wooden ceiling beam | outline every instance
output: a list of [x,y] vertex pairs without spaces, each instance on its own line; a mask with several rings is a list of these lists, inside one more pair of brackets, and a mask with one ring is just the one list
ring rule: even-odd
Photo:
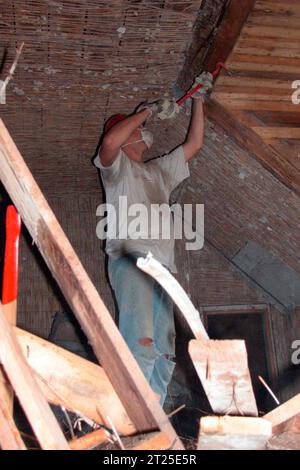
[[204,70],[212,71],[215,69],[218,62],[226,62],[226,61],[234,46],[238,38],[243,26],[254,6],[256,0],[244,0],[242,9],[240,0],[230,0],[214,40],[211,45],[206,56],[203,66]]

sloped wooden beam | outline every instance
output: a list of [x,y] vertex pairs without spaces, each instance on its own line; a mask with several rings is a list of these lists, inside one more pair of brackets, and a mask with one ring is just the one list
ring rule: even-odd
[[226,109],[214,99],[210,99],[205,105],[205,114],[209,120],[218,125],[239,145],[248,152],[265,168],[269,171],[288,188],[293,190],[300,194],[300,178],[296,175],[294,166],[290,164],[288,160],[265,143],[261,137],[251,129],[240,122],[235,118],[233,114]]
[[210,404],[214,412],[220,414],[242,415],[247,416],[257,416],[258,412],[249,371],[247,354],[244,340],[212,340],[198,339],[190,341],[189,346],[189,352]]
[[0,379],[0,448],[3,450],[26,450],[26,447],[22,439],[18,430],[15,425],[9,406],[6,399],[7,390],[6,390],[4,382]]
[[107,419],[107,415],[119,433],[124,435],[131,434],[136,431],[113,387],[102,367],[32,334],[15,327],[15,332],[24,354],[29,364],[36,373],[36,378],[48,401],[74,412],[78,411],[85,416],[99,424],[105,424],[109,429],[110,425]]
[[214,40],[212,42],[211,46],[208,51],[203,67],[204,70],[211,71],[215,69],[218,62],[225,62],[232,50],[238,38],[243,26],[254,6],[256,0],[243,0],[242,5],[240,0],[230,0]]
[[81,325],[99,361],[105,370],[135,427],[140,432],[158,428],[167,434],[171,440],[176,440],[176,445],[179,450],[183,448],[173,428],[158,402],[153,392],[116,326],[98,293],[88,276],[71,245],[54,215],[7,130],[2,120],[0,120],[0,179],[18,210],[20,215],[53,275]]
[[45,398],[38,385],[28,364],[27,363],[11,325],[8,322],[4,314],[1,302],[0,305],[0,359],[17,396],[37,438],[42,448],[46,450],[65,450],[69,449],[67,442]]
[[260,450],[264,449],[268,440],[271,436],[271,423],[262,418],[242,417],[224,416],[220,417],[214,416],[207,416],[200,419],[200,430],[198,444],[198,450]]

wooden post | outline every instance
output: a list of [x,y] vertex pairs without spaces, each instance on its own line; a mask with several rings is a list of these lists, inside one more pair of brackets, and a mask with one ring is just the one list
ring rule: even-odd
[[200,431],[198,445],[198,450],[260,450],[264,449],[267,442],[271,435],[271,426],[269,422],[262,418],[223,416],[207,416],[200,419]]
[[183,447],[163,410],[121,335],[98,293],[80,262],[76,254],[35,181],[7,130],[2,120],[0,120],[0,178],[7,191],[18,210],[35,243],[39,249],[53,275],[70,305],[90,342],[99,361],[104,368],[136,429],[140,432],[158,428],[167,434],[171,441],[176,440],[176,448],[182,449]]
[[3,310],[1,302],[0,305],[0,358],[9,379],[40,444],[43,449],[52,450],[65,450],[69,449],[67,442],[44,396],[41,391],[23,354],[17,339],[11,326],[5,316]]

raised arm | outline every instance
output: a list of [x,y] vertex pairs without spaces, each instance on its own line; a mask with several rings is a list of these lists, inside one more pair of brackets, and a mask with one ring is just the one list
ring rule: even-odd
[[204,135],[204,122],[203,103],[202,99],[195,99],[192,103],[192,112],[190,125],[188,133],[186,140],[183,145],[183,148],[186,159],[188,161],[197,154],[202,147],[203,143]]
[[202,72],[195,80],[192,88],[197,85],[201,84],[201,88],[192,95],[192,113],[190,125],[188,133],[186,140],[183,145],[184,153],[187,161],[196,155],[203,146],[204,134],[204,122],[203,103],[205,96],[212,90],[213,75],[208,72]]
[[117,156],[121,147],[128,139],[133,132],[148,118],[152,111],[147,108],[142,110],[142,111],[128,117],[114,125],[105,135],[102,142],[99,154],[100,159],[103,166],[110,166],[113,162]]

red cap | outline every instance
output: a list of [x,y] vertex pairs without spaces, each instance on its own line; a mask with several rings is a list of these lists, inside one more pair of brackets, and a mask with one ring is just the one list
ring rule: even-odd
[[105,122],[104,129],[104,131],[105,133],[113,127],[114,125],[123,120],[127,117],[127,115],[121,114],[117,114],[112,116]]

